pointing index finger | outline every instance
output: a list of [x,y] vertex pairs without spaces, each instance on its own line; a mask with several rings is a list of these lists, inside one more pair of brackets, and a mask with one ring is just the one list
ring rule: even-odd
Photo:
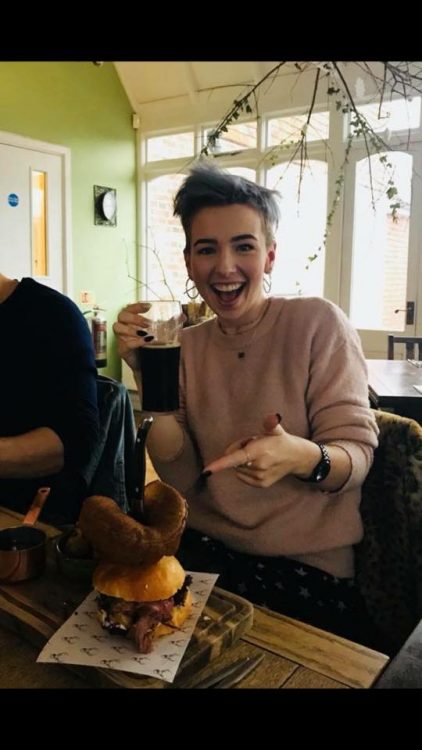
[[227,469],[234,468],[238,466],[246,464],[248,460],[252,462],[254,459],[249,450],[246,454],[245,448],[240,448],[227,455],[221,457],[204,466],[204,471],[209,471],[213,474]]

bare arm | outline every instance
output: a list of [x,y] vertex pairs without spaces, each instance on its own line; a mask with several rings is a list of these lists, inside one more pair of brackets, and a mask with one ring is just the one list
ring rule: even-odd
[[45,476],[58,473],[62,469],[64,462],[64,453],[62,441],[53,430],[47,427],[41,427],[18,436],[0,438],[0,478],[29,478]]

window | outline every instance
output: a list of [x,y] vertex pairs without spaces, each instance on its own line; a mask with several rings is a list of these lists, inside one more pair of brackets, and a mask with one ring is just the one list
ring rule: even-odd
[[[277,235],[278,253],[272,280],[272,293],[293,296],[299,294],[322,295],[324,286],[324,254],[323,239],[327,209],[327,169],[322,142],[328,135],[329,112],[315,112],[309,127],[310,137],[316,158],[310,160],[301,176],[300,164],[296,161],[287,168],[292,151],[284,148],[277,158],[280,163],[274,166],[274,145],[281,136],[296,138],[305,124],[306,116],[298,115],[235,123],[217,140],[215,146],[210,149],[220,165],[231,172],[280,191],[281,222]],[[185,293],[186,272],[183,259],[184,235],[179,221],[172,216],[172,199],[183,179],[183,167],[189,168],[190,158],[181,164],[181,157],[193,155],[197,143],[196,156],[200,147],[194,131],[161,135],[149,135],[145,136],[146,162],[143,166],[143,191],[146,221],[143,227],[142,259],[143,278],[148,295],[166,297],[171,293],[186,303],[187,299]],[[213,129],[209,125],[200,129],[203,135],[203,144]],[[264,144],[268,132],[268,145],[258,149],[258,143]],[[267,154],[272,156],[266,162],[262,159]],[[301,199],[298,203],[299,183]],[[308,260],[316,254],[316,261]]]
[[[281,218],[276,237],[278,250],[272,276],[272,293],[284,296],[294,296],[300,293],[309,296],[322,296],[324,285],[324,260],[325,252],[323,241],[327,203],[327,164],[321,161],[310,160],[301,174],[300,162],[291,162],[287,170],[285,163],[267,171],[267,187],[275,189],[281,194],[279,202]],[[298,200],[299,182],[300,181],[300,201]],[[315,261],[308,260],[316,254]]]
[[194,152],[194,136],[193,132],[187,132],[154,137],[148,138],[146,142],[146,155],[147,161],[155,161],[174,158],[192,156]]
[[[388,153],[388,159],[394,169],[394,178],[401,204],[394,221],[385,189],[389,176],[378,155],[358,161],[356,168],[351,293],[350,317],[353,324],[359,329],[398,330],[404,331],[407,282],[410,203],[412,171],[412,158],[408,153]],[[370,172],[371,174],[374,205],[371,205]]]
[[387,130],[391,132],[410,130],[420,127],[421,121],[421,97],[416,97],[410,100],[398,99],[388,101],[384,101],[381,107],[377,102],[364,105],[357,108],[359,113],[364,116],[368,123],[377,134]]
[[46,217],[46,192],[47,176],[45,172],[31,170],[32,191],[31,196],[32,230],[32,272],[35,277],[48,276],[47,260]]
[[[354,140],[341,178],[345,191],[336,199],[339,180],[339,168],[344,158],[344,138],[354,119],[331,102],[331,109],[315,107],[307,127],[307,159],[302,167],[296,150],[307,119],[306,108],[267,113],[261,109],[258,120],[250,115],[231,125],[209,150],[217,165],[280,192],[281,219],[277,234],[277,254],[272,276],[272,293],[285,296],[306,295],[324,296],[341,306],[359,332],[371,356],[382,356],[386,349],[386,332],[403,331],[417,335],[422,334],[405,322],[407,301],[422,297],[422,283],[418,257],[422,224],[422,179],[422,129],[421,96],[410,99],[398,98],[391,101],[362,103],[357,108],[392,150],[368,157],[362,137]],[[203,122],[168,134],[144,133],[146,160],[142,165],[143,237],[144,278],[156,295],[167,296],[169,288],[184,302],[186,274],[183,258],[184,236],[178,220],[172,216],[172,199],[187,170],[217,123]],[[391,202],[384,194],[391,178],[398,193],[395,221],[391,212]],[[372,183],[374,209],[370,207]],[[164,281],[157,254],[165,271]],[[338,203],[333,215],[332,209],[335,199]],[[327,216],[331,214],[331,222],[327,228]],[[392,165],[386,173],[386,162]]]
[[146,244],[143,249],[145,261],[144,265],[148,299],[158,296],[163,299],[183,299],[186,274],[183,258],[184,240],[184,234],[179,221],[173,216],[172,201],[183,179],[183,174],[167,174],[149,180],[146,186],[147,210]]
[[[250,148],[255,148],[257,143],[257,122],[251,122],[249,123],[232,125],[228,127],[227,132],[222,135],[215,141],[215,145],[211,149],[213,153],[234,152]],[[205,142],[209,136],[213,134],[213,129],[205,129]]]
[[[307,115],[295,115],[275,118],[268,120],[268,145],[272,146],[289,141],[296,141],[300,138],[302,130],[306,123]],[[307,130],[307,138],[308,142],[327,139],[329,134],[329,112],[317,112],[312,114]]]

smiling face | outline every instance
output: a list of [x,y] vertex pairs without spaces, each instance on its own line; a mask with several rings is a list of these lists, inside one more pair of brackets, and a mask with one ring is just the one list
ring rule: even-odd
[[193,280],[201,296],[218,317],[224,329],[236,329],[253,322],[260,315],[265,299],[263,288],[263,274],[271,271],[275,257],[275,242],[267,245],[263,221],[260,213],[247,204],[230,204],[232,205],[206,207],[197,212],[191,222],[189,251],[185,256],[189,277]]

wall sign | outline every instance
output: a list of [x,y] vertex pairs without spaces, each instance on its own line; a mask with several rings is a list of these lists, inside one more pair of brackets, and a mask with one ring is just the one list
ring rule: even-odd
[[15,207],[19,205],[19,197],[18,195],[14,193],[10,193],[7,198],[8,202],[8,203],[11,207]]

